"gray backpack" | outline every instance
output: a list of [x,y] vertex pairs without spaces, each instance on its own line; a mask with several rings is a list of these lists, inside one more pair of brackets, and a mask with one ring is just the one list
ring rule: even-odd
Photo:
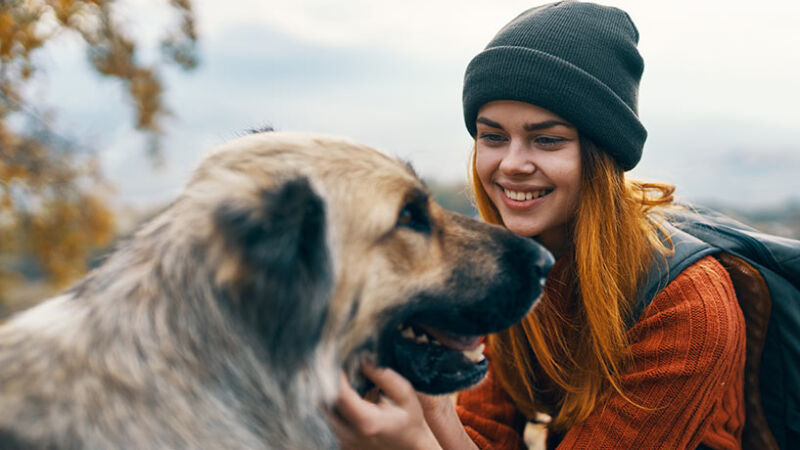
[[714,255],[723,265],[731,276],[740,306],[745,317],[747,340],[745,379],[746,424],[743,433],[743,449],[777,449],[800,448],[800,241],[765,234],[716,212],[691,206],[685,210],[670,212],[664,225],[674,244],[675,253],[667,258],[655,257],[648,277],[640,287],[629,323],[633,324],[657,294],[684,269],[705,256]]

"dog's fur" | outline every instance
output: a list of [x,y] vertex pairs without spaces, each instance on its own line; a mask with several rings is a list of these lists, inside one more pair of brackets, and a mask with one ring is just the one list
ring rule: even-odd
[[0,324],[0,448],[262,448],[317,449],[337,447],[322,411],[335,400],[339,370],[346,367],[355,386],[364,382],[356,374],[360,362],[368,357],[402,372],[419,389],[429,392],[448,392],[476,382],[486,370],[444,350],[415,360],[429,350],[410,346],[412,364],[395,351],[398,324],[413,320],[454,333],[472,335],[496,331],[521,318],[541,292],[541,282],[550,262],[541,247],[504,230],[449,213],[436,205],[410,167],[371,149],[343,139],[304,134],[267,132],[245,136],[221,147],[201,163],[181,196],[124,242],[99,267],[66,292]]

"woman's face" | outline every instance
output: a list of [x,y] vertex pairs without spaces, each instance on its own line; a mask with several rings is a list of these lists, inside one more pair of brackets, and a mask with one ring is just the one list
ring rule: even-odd
[[569,244],[569,223],[574,216],[578,204],[581,170],[581,161],[579,137],[576,128],[554,113],[528,103],[504,100],[487,103],[480,109],[477,117],[476,172],[484,189],[499,212],[506,227],[518,235],[534,236],[558,257]]

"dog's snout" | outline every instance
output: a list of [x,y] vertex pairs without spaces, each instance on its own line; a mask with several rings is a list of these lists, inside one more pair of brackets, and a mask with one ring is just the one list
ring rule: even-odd
[[540,244],[536,243],[532,238],[528,240],[539,248],[537,249],[538,255],[535,264],[542,285],[544,285],[545,280],[550,271],[555,264],[555,260],[552,254]]
[[550,271],[555,264],[555,260],[553,256],[547,249],[532,238],[528,237],[522,237],[514,235],[511,241],[507,242],[508,247],[508,251],[517,255],[515,259],[526,262],[524,270],[527,272],[527,276],[536,281],[538,286],[537,290],[541,290]]

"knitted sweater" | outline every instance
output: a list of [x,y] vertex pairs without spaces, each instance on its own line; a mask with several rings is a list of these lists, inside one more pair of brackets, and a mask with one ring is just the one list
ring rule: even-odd
[[[642,449],[648,448],[693,449],[702,444],[715,449],[740,449],[744,418],[743,382],[745,355],[745,324],[728,274],[714,257],[706,257],[685,270],[656,297],[628,333],[629,345],[633,357],[620,374],[623,390],[630,397],[658,408],[642,409],[630,403],[617,393],[611,395],[583,422],[567,431],[557,449],[589,448]],[[483,382],[458,396],[457,411],[468,434],[480,449],[524,449],[521,436],[526,421],[491,372]]]

